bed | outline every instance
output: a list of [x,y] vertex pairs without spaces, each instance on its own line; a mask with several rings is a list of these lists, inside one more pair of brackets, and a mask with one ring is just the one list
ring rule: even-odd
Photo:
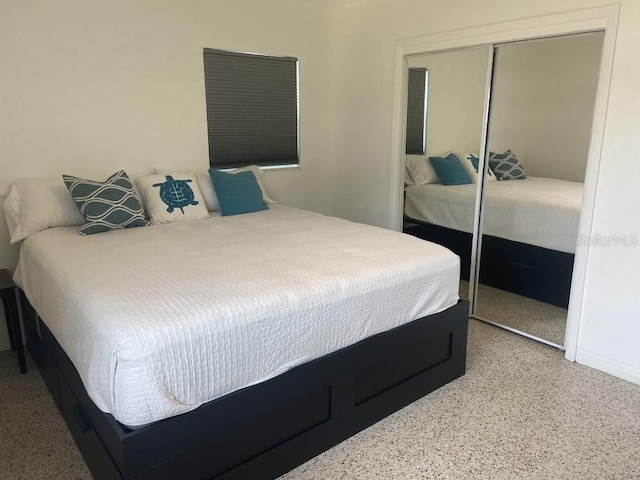
[[[485,284],[567,308],[583,193],[583,184],[548,178],[528,177],[524,179],[486,183],[481,270],[480,281]],[[406,187],[405,204],[405,216],[417,224],[405,231],[447,246],[461,256],[463,278],[468,280],[477,183],[472,184],[447,186],[440,184],[411,185]]]
[[459,258],[443,247],[397,233],[279,205],[272,205],[265,211],[227,217],[212,212],[211,218],[80,236],[77,227],[51,227],[24,240],[15,276],[21,295],[28,347],[95,478],[116,479],[274,478],[464,373],[468,304],[458,300]]

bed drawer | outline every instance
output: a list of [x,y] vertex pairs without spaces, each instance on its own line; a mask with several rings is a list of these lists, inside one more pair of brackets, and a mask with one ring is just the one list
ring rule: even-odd
[[567,253],[549,250],[484,235],[483,240],[483,248],[481,260],[480,279],[481,283],[561,307],[567,308],[569,299],[573,267],[574,255]]
[[41,335],[41,331],[38,325],[40,321],[32,307],[28,303],[24,297],[24,293],[20,290],[22,314],[27,345],[27,349],[32,357],[53,397],[54,400],[59,410],[61,405],[59,392],[57,370],[54,358],[51,353],[46,347]]
[[[266,453],[287,441],[293,441],[297,437],[331,420],[331,388],[326,388],[319,391],[307,394],[288,402],[251,422],[251,429],[243,425],[206,445],[181,455],[170,462],[171,478],[216,478],[250,460]],[[215,425],[212,425],[212,437],[218,437],[215,433]],[[283,423],[282,418],[288,419]]]
[[73,437],[88,465],[92,465],[91,472],[95,480],[110,480],[121,479],[122,477],[109,456],[94,429],[86,413],[73,393],[69,385],[63,376],[59,376],[59,386],[61,406],[61,413]]

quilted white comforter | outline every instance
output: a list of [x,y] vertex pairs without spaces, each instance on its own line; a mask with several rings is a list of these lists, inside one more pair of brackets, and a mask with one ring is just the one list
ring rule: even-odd
[[[584,187],[581,183],[545,178],[529,177],[518,180],[488,182],[485,187],[484,225],[483,232],[489,235],[554,250],[575,254]],[[411,218],[472,234],[474,221],[477,183],[465,185],[446,186],[441,184],[414,185],[406,188],[405,214]]]
[[459,258],[442,247],[406,235],[273,204],[270,210],[231,217],[214,216],[208,219],[137,228],[87,236],[78,235],[78,227],[59,227],[38,233],[24,240],[15,279],[77,368],[88,393],[98,407],[126,425],[138,426],[192,410],[208,401],[275,376],[301,364],[407,322],[446,309],[457,302]]

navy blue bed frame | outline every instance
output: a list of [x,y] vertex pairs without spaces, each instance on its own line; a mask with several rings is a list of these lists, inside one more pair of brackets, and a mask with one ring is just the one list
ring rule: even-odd
[[27,345],[63,417],[94,477],[99,480],[236,479],[274,479],[421,397],[464,374],[468,323],[468,303],[462,301],[449,309],[366,339],[356,344],[295,368],[275,378],[216,399],[191,412],[161,421],[140,429],[131,430],[118,423],[111,415],[101,412],[90,399],[75,368],[50,331],[21,292],[21,302],[27,337]]

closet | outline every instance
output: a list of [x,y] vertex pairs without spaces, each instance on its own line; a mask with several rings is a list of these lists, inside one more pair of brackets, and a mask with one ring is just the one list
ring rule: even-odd
[[407,68],[426,70],[424,150],[405,155],[405,178],[404,213],[406,232],[447,246],[461,257],[461,297],[470,299],[472,317],[563,349],[576,248],[583,240],[579,235],[585,176],[589,154],[604,35],[597,31],[407,56]]

